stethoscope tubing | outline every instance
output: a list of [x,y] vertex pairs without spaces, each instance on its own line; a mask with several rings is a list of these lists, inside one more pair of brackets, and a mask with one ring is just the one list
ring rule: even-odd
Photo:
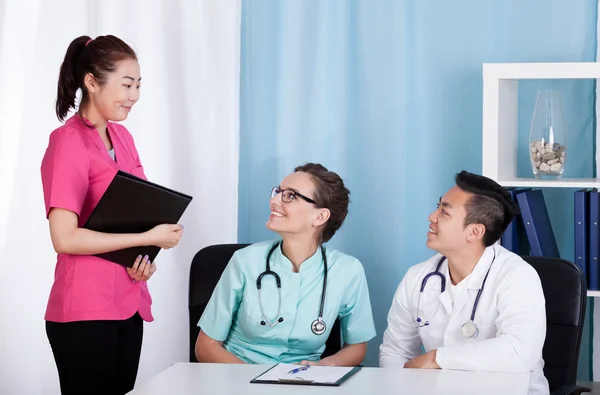
[[[417,305],[417,316],[419,314],[419,310],[421,298],[428,280],[433,276],[438,276],[441,281],[441,293],[445,292],[446,286],[446,278],[440,271],[441,266],[446,259],[444,255],[439,261],[434,271],[427,274],[422,280]],[[477,293],[470,317],[470,322],[475,325],[474,321],[480,298],[485,286],[491,268],[495,260],[496,254],[494,249],[494,256],[487,271],[481,286]],[[436,314],[439,307],[439,303],[438,306],[429,320],[424,321],[418,316],[417,317],[416,321],[419,327],[428,326]],[[463,326],[467,324],[466,322]]]
[[[281,244],[280,240],[274,244],[269,251],[266,258],[266,266],[265,271],[258,275],[256,286],[258,294],[259,305],[263,318],[262,325],[266,325],[272,327],[283,321],[283,317],[280,317],[281,305],[281,280],[278,274],[270,269],[270,259],[272,254]],[[278,291],[278,311],[275,317],[279,317],[275,322],[272,323],[267,319],[263,309],[261,296],[262,280],[266,275],[271,275],[275,278]],[[324,304],[326,295],[328,271],[328,267],[326,253],[324,246],[320,245],[324,265],[323,282],[322,292],[318,317],[311,325],[311,330],[318,335],[323,334],[326,330],[326,325],[323,320]]]

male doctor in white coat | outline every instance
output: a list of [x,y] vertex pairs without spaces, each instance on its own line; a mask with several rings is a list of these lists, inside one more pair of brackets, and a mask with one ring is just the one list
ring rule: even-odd
[[[380,367],[448,369],[489,372],[531,373],[529,395],[549,394],[548,382],[543,373],[542,349],[546,333],[545,299],[537,272],[519,256],[496,244],[517,211],[517,206],[507,191],[491,179],[463,171],[456,175],[456,185],[440,198],[437,209],[429,217],[430,224],[426,245],[439,253],[431,258],[410,268],[398,286],[388,316],[388,323],[380,350]],[[426,352],[421,354],[421,344]]]

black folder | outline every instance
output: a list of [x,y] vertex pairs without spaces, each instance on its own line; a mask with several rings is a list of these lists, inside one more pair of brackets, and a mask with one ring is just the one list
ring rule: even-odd
[[[122,171],[118,171],[84,226],[88,229],[106,233],[141,233],[147,231],[160,224],[176,224],[184,213],[192,199],[192,197],[137,177]],[[147,255],[153,263],[161,248],[157,246],[140,246],[94,255],[126,267],[132,267],[138,255]]]

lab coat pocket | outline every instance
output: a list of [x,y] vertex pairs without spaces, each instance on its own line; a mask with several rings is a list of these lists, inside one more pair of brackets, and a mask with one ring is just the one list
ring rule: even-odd
[[71,258],[74,265],[72,294],[71,305],[71,311],[76,312],[86,312],[103,310],[107,308],[114,302],[116,267],[114,263],[95,257],[85,256],[85,260],[78,259],[75,257]]
[[139,167],[135,167],[130,170],[130,174],[143,179],[147,179],[146,178],[144,171],[144,167],[142,166],[137,166]]

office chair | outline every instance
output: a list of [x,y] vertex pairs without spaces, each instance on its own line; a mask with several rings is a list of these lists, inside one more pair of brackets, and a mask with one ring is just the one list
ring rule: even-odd
[[551,395],[577,395],[583,392],[591,392],[588,388],[576,385],[578,361],[586,307],[587,287],[585,279],[579,268],[571,262],[557,258],[523,256],[524,260],[528,262],[537,272],[540,278],[546,302],[547,333],[542,353],[545,364],[544,369],[544,374],[549,383]]
[[[189,334],[190,338],[189,347],[189,358],[190,362],[198,362],[195,355],[195,345],[200,329],[197,324],[207,305],[214,289],[219,280],[221,275],[235,251],[248,246],[248,244],[223,244],[209,246],[202,249],[196,253],[192,261],[190,272],[189,287]],[[323,358],[334,354],[342,348],[342,335],[339,318],[335,322],[330,335],[326,342],[326,348],[322,355]]]

